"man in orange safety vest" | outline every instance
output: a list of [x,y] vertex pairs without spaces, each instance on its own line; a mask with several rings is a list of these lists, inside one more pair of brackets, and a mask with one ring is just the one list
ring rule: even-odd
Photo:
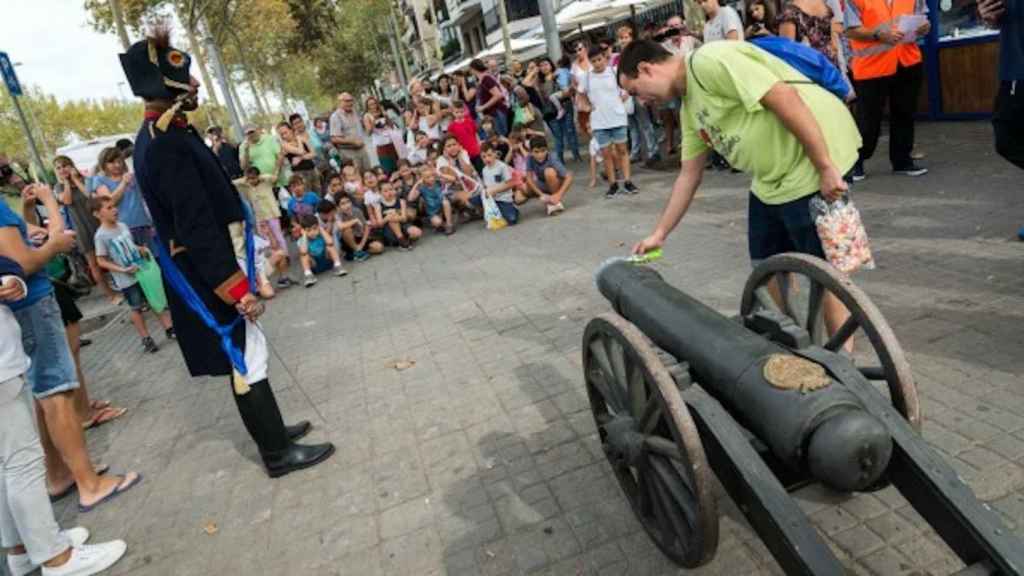
[[859,160],[853,170],[853,179],[857,181],[865,179],[864,162],[872,156],[877,144],[885,104],[888,100],[890,133],[889,155],[893,173],[910,176],[920,176],[927,173],[927,169],[916,164],[911,156],[914,144],[914,116],[923,75],[922,56],[915,39],[929,34],[930,28],[925,0],[847,0],[845,4],[846,33],[852,47],[851,71],[857,96],[856,119],[863,140]]

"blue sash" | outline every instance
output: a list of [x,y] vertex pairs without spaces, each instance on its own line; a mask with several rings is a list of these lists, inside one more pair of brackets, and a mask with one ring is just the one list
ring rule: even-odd
[[[158,234],[156,240],[157,256],[165,281],[193,312],[197,314],[206,326],[216,333],[219,338],[221,347],[227,355],[235,370],[243,376],[248,374],[243,352],[232,341],[231,335],[236,326],[243,320],[243,315],[238,315],[231,323],[224,325],[219,324],[205,304],[185,278],[173,260]],[[250,207],[243,200],[242,204],[245,217],[244,227],[247,274],[250,292],[256,293],[255,251],[253,238],[254,218]]]

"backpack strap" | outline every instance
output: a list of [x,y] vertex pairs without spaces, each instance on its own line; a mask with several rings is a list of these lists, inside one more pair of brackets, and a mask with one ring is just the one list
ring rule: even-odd
[[693,51],[689,54],[687,59],[688,69],[688,75],[694,79],[702,90],[707,91],[706,87],[702,84],[697,75],[693,66],[693,59],[695,55],[699,50],[699,48]]

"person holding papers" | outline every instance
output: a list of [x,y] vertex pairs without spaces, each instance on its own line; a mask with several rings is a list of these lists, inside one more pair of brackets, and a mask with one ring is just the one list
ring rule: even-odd
[[920,176],[928,173],[926,168],[916,165],[911,156],[914,144],[914,116],[923,74],[922,55],[916,43],[917,38],[928,34],[930,30],[925,0],[847,0],[845,8],[846,34],[850,41],[852,49],[851,71],[857,96],[856,119],[863,141],[858,161],[852,172],[853,180],[858,181],[867,177],[863,165],[873,154],[877,145],[885,102],[889,103],[890,130],[889,159],[894,173],[909,176]]

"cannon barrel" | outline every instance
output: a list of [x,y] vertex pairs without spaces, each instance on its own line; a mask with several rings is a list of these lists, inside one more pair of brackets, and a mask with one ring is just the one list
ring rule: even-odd
[[765,365],[774,358],[795,358],[784,348],[758,335],[671,286],[653,269],[621,261],[605,265],[596,275],[597,287],[619,314],[634,324],[656,344],[680,360],[687,362],[700,385],[720,402],[748,429],[767,445],[778,458],[795,469],[808,471],[812,476],[836,489],[850,491],[865,489],[875,483],[886,469],[892,452],[892,440],[885,427],[844,387],[833,383],[812,391],[785,388],[765,376]]

